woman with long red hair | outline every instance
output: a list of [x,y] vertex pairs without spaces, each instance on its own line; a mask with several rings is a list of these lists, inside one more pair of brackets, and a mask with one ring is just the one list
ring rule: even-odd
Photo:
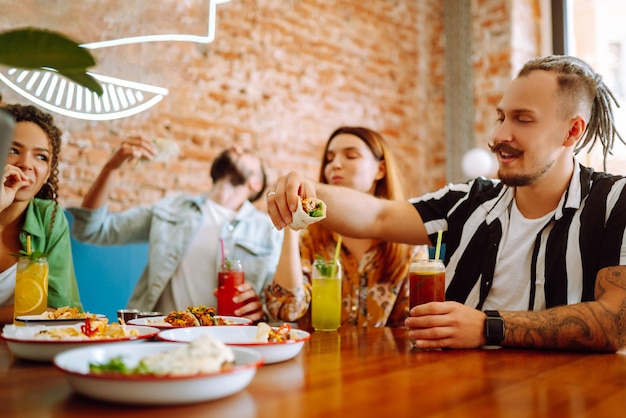
[[[425,247],[416,247],[371,239],[358,239],[342,236],[339,260],[342,266],[342,313],[341,324],[377,327],[387,326],[402,327],[409,311],[408,269],[412,258],[419,252],[426,258]],[[393,200],[406,200],[397,164],[384,139],[379,133],[364,127],[340,127],[332,133],[325,146],[319,177],[320,182],[356,189],[380,197]],[[272,284],[265,291],[267,309],[271,320],[298,322],[300,327],[310,326],[311,278],[313,263],[318,255],[326,259],[333,259],[338,239],[338,235],[317,222],[299,233],[286,227],[281,255]]]

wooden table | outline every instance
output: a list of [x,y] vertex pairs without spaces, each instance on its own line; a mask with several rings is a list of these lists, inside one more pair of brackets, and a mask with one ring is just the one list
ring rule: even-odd
[[346,328],[337,333],[315,333],[295,359],[283,363],[263,366],[248,387],[240,393],[217,401],[173,407],[128,406],[98,402],[73,393],[62,374],[50,364],[25,361],[13,357],[4,341],[0,341],[0,417],[148,417],[152,418],[167,417],[279,417],[463,417],[626,417],[626,354],[591,354],[504,349],[450,350],[438,352],[412,351],[404,329],[366,329]]

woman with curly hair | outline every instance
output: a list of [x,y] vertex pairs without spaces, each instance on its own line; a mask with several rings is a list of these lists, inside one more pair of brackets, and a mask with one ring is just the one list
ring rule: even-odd
[[[343,236],[339,258],[342,266],[342,313],[341,324],[369,327],[402,327],[409,311],[408,269],[412,258],[419,252],[419,257],[427,258],[427,248],[423,246],[416,247],[371,239],[357,239]],[[326,142],[319,177],[319,182],[355,189],[382,198],[393,200],[406,200],[402,187],[398,166],[384,139],[379,133],[364,127],[353,127],[345,126],[335,130]],[[311,278],[313,264],[317,255],[327,259],[333,258],[339,235],[319,224],[312,224],[299,235],[290,228],[285,228],[282,252],[272,284],[266,290],[266,304],[271,320],[297,321],[299,326],[306,328],[310,326]]]
[[46,254],[49,266],[48,307],[55,308],[66,306],[77,307],[82,310],[74,269],[71,250],[69,224],[61,207],[57,202],[58,180],[58,159],[61,143],[61,130],[55,126],[52,116],[32,106],[14,104],[1,107],[16,120],[12,143],[10,147],[6,165],[3,169],[3,187],[0,191],[0,323],[10,323],[13,319],[13,303],[17,257],[10,255],[26,249],[26,241],[30,235],[31,248]]

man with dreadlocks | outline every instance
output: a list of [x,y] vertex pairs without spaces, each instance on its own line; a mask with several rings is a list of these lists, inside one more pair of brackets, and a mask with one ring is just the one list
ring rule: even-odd
[[33,106],[26,106],[15,104],[1,107],[16,121],[6,165],[3,169],[3,185],[0,196],[0,323],[10,323],[13,319],[13,306],[17,259],[13,254],[26,249],[27,237],[30,237],[33,249],[47,254],[49,269],[48,306],[52,308],[67,306],[76,307],[82,310],[72,259],[69,225],[64,213],[57,201],[58,179],[58,162],[61,143],[61,131],[54,123],[53,117]]
[[[317,196],[327,203],[325,225],[343,235],[374,238],[416,244],[432,244],[441,229],[446,245],[446,301],[414,306],[404,324],[409,328],[408,336],[418,348],[469,348],[490,345],[613,352],[626,347],[626,178],[596,172],[577,163],[574,157],[575,151],[600,141],[607,155],[616,137],[620,138],[614,127],[611,104],[613,97],[601,79],[587,63],[570,56],[550,56],[528,62],[506,90],[497,108],[498,118],[490,147],[499,160],[498,181],[479,178],[463,184],[451,185],[406,203],[379,199],[345,188],[315,183],[294,173],[280,178],[267,196],[268,210],[276,227],[280,229],[288,225],[299,194],[303,197]],[[368,209],[354,212],[353,206]]]

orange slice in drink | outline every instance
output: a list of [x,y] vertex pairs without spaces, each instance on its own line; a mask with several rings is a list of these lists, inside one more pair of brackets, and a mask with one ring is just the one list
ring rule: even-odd
[[16,284],[15,293],[14,309],[17,316],[32,313],[32,311],[36,309],[43,303],[44,295],[44,290],[41,285],[34,280],[30,279],[24,279],[26,280],[21,280]]

